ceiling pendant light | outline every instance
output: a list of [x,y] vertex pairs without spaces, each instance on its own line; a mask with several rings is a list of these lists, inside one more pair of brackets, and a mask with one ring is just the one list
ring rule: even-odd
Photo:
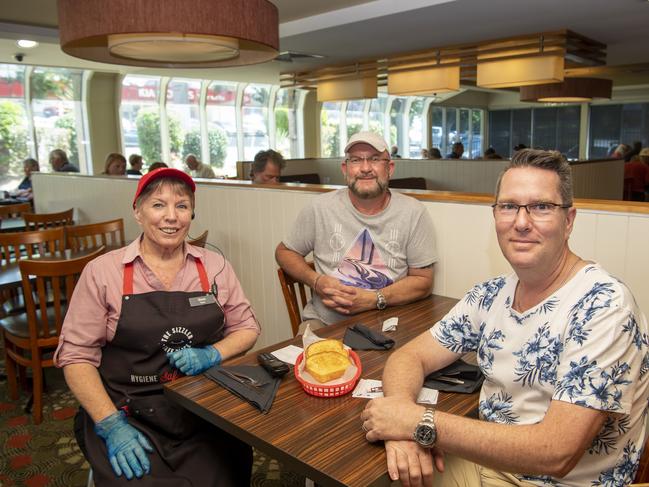
[[421,67],[413,65],[400,66],[398,69],[388,68],[388,94],[402,96],[427,95],[432,93],[458,91],[460,87],[460,71],[459,60],[452,60],[457,65],[447,66],[440,64],[431,66]]
[[61,47],[67,54],[87,60],[116,64],[149,67],[175,68],[236,66],[270,61],[278,54],[279,36],[278,10],[269,0],[58,0],[59,27]]
[[565,78],[563,82],[529,86],[522,86],[520,89],[520,100],[524,102],[544,102],[553,103],[590,102],[594,98],[606,98],[610,99],[612,95],[612,80],[596,78]]
[[317,81],[317,102],[339,101],[377,98],[377,87],[376,72],[369,72],[360,77],[344,78]]

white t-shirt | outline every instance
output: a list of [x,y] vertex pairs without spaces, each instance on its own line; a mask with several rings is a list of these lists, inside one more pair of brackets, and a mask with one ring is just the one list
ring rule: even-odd
[[539,476],[516,475],[521,479],[537,485],[594,486],[616,487],[629,484],[634,478],[644,442],[645,417],[649,394],[649,338],[647,322],[627,287],[596,264],[588,264],[549,298],[522,314],[511,308],[518,279],[515,275],[496,278],[475,286],[431,331],[435,339],[446,348],[457,353],[476,351],[480,367],[485,376],[480,396],[480,419],[503,424],[535,424],[542,420],[553,399],[610,412],[603,428],[573,470],[562,479]]
[[[391,198],[386,208],[376,215],[364,215],[352,205],[346,188],[326,193],[314,198],[300,213],[287,238],[282,241],[286,247],[304,256],[312,252],[316,269],[320,273],[338,278],[343,284],[366,289],[382,289],[405,277],[409,268],[423,268],[437,261],[432,220],[423,205],[415,199],[391,190]],[[328,324],[347,318],[325,306],[316,294],[313,300],[307,304],[303,312],[304,319],[317,318]]]

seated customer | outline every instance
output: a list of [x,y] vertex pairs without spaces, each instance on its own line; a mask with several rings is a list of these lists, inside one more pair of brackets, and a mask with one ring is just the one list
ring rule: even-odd
[[[630,162],[624,162],[624,180],[631,179],[631,188],[630,201],[645,201],[645,185],[648,180],[649,182],[649,167],[641,160],[639,155],[633,157]],[[628,198],[625,194],[625,199]]]
[[140,178],[133,202],[133,215],[143,233],[132,244],[99,257],[86,266],[74,291],[63,326],[54,359],[57,366],[63,368],[67,384],[81,405],[75,421],[75,434],[80,447],[91,466],[96,486],[132,485],[123,479],[142,478],[132,484],[146,486],[241,486],[250,484],[252,452],[250,447],[170,401],[163,395],[163,384],[185,375],[196,375],[224,360],[249,350],[256,342],[260,329],[250,305],[231,266],[222,255],[186,243],[195,208],[195,183],[186,173],[172,168],[161,168]]
[[143,157],[138,154],[131,154],[129,157],[129,164],[130,168],[126,172],[127,175],[142,175],[141,171],[143,166]]
[[32,158],[28,158],[23,161],[23,168],[25,176],[16,189],[10,192],[6,192],[5,196],[8,197],[29,201],[33,199],[31,176],[32,172],[39,172],[39,162]]
[[265,151],[261,151],[256,154],[251,169],[250,178],[256,184],[261,184],[278,183],[281,175],[281,171],[285,166],[285,161],[283,157],[279,152],[270,149]]
[[[647,364],[649,349],[649,328],[629,289],[596,263],[584,260],[570,250],[568,242],[575,219],[570,166],[560,153],[535,150],[519,150],[498,181],[493,212],[497,242],[515,272],[476,285],[438,324],[394,352],[387,361],[383,377],[384,397],[370,401],[360,416],[369,441],[385,440],[389,475],[393,479],[401,478],[409,485],[431,484],[434,464],[444,474],[435,474],[435,486],[627,486],[633,481],[645,440],[645,416],[649,396]],[[478,363],[485,378],[480,395],[478,420],[426,408],[415,403],[425,375],[449,365],[467,352],[476,352]]]
[[427,158],[435,160],[438,159],[442,159],[442,155],[440,149],[435,147],[434,147],[429,150],[429,157]]
[[[421,203],[414,198],[389,190],[388,183],[394,171],[394,162],[390,159],[388,147],[382,137],[372,132],[359,132],[351,137],[345,149],[346,158],[340,165],[349,187],[317,196],[301,211],[288,237],[278,245],[275,256],[278,263],[289,275],[313,288],[313,298],[304,309],[303,316],[314,328],[337,322],[361,311],[408,303],[431,294],[433,279],[433,265],[437,259],[433,241],[433,227],[431,218]],[[315,265],[315,271],[305,262],[305,256],[312,252]]]
[[448,159],[461,159],[464,152],[464,147],[462,143],[463,142],[455,142],[452,147],[452,151],[445,157]]
[[49,157],[49,162],[54,172],[79,172],[79,168],[72,164],[69,160],[66,152],[60,149],[55,149],[50,152]]
[[205,178],[209,179],[217,177],[216,176],[212,168],[208,165],[198,161],[197,157],[193,154],[188,154],[185,159],[185,163],[191,174],[195,178]]
[[125,157],[121,154],[117,153],[111,153],[106,157],[105,164],[105,168],[103,174],[108,175],[118,176],[122,176],[126,174],[126,161]]

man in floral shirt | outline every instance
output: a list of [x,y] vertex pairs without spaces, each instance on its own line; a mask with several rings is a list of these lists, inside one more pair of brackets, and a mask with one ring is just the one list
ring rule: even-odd
[[[583,260],[569,249],[568,241],[575,218],[569,165],[559,153],[533,150],[518,151],[499,180],[493,212],[498,243],[515,273],[478,284],[434,327],[394,353],[388,361],[383,378],[384,398],[372,400],[360,416],[369,441],[385,440],[389,475],[407,485],[431,485],[434,466],[445,473],[435,475],[436,486],[625,486],[633,481],[645,439],[645,418],[649,392],[649,332],[646,320],[627,287],[595,263]],[[427,409],[414,403],[425,375],[446,366],[467,352],[476,352],[479,366],[486,377],[480,394],[480,421]]]

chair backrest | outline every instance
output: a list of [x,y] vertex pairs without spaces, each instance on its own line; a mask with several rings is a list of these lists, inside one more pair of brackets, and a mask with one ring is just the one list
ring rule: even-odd
[[17,217],[23,214],[32,212],[32,208],[30,203],[18,203],[20,204],[0,205],[0,220],[4,219],[9,218]]
[[208,235],[208,230],[205,230],[201,235],[194,239],[189,239],[187,242],[190,244],[195,246],[204,248],[206,244]]
[[51,254],[59,251],[63,251],[65,247],[65,233],[63,227],[50,229],[22,232],[0,233],[0,258],[4,264],[42,254]]
[[107,246],[120,247],[125,245],[124,226],[123,219],[119,219],[102,222],[83,225],[74,225],[65,227],[67,246],[74,251],[97,248],[100,246]]
[[25,213],[22,215],[25,221],[26,230],[32,230],[48,228],[61,226],[72,225],[73,223],[73,208],[60,212],[43,214],[33,213]]
[[[293,278],[280,267],[277,271],[281,287],[285,300],[292,328],[293,336],[296,336],[299,326],[302,321],[301,314],[311,295],[311,290],[308,291],[309,295],[307,297],[307,286]],[[313,262],[308,262],[308,265],[314,268]],[[298,300],[298,294],[300,299]]]
[[414,189],[419,189],[423,190],[427,189],[426,184],[426,179],[422,177],[409,177],[405,178],[389,179],[389,188]]
[[33,347],[43,347],[56,346],[67,308],[80,275],[86,264],[104,252],[104,248],[100,247],[91,253],[75,259],[49,260],[34,260],[26,259],[19,262],[31,341]]

